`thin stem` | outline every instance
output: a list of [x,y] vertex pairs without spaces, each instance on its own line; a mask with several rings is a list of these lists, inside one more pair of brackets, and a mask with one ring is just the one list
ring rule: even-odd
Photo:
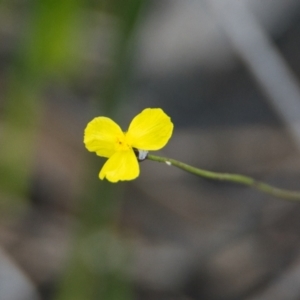
[[224,173],[214,172],[202,169],[196,168],[187,164],[178,161],[174,159],[157,156],[150,154],[146,157],[150,160],[160,162],[166,163],[168,165],[172,165],[183,170],[198,176],[214,180],[224,181],[236,183],[248,186],[260,191],[278,198],[280,198],[291,201],[300,201],[300,192],[287,190],[278,188],[262,182],[256,180],[248,176],[237,174]]

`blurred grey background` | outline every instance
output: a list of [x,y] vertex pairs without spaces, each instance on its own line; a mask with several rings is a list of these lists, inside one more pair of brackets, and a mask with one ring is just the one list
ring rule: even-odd
[[[279,187],[299,190],[300,109],[300,2],[296,0],[152,0],[143,2],[128,42],[128,73],[122,75],[124,79],[114,113],[109,114],[105,107],[110,106],[102,100],[104,88],[114,63],[120,24],[118,16],[91,1],[79,10],[81,23],[77,44],[72,44],[70,53],[76,53],[76,67],[65,73],[57,67],[55,76],[46,76],[40,98],[43,102],[35,135],[27,201],[14,202],[14,194],[1,192],[0,245],[0,300],[55,299],[70,256],[77,244],[73,242],[76,230],[81,227],[80,210],[86,176],[98,177],[94,170],[100,170],[103,160],[93,160],[94,169],[87,168],[86,157],[93,155],[84,150],[82,140],[84,127],[93,117],[104,114],[112,118],[125,129],[133,117],[146,107],[161,107],[171,117],[175,127],[171,141],[159,154],[177,159],[195,166],[215,171],[246,174]],[[114,231],[99,227],[84,237],[84,246],[80,251],[83,262],[92,273],[104,273],[127,261],[124,273],[131,287],[133,299],[184,300],[194,299],[225,300],[243,299],[250,300],[300,300],[300,204],[279,200],[250,189],[231,184],[204,180],[168,166],[145,160],[141,165],[141,175],[137,180],[120,184],[122,191],[114,218]],[[5,99],[11,69],[15,62],[18,43],[22,39],[34,2],[15,0],[12,5],[2,5],[0,12],[0,60],[1,93]],[[88,299],[103,299],[95,294]],[[0,102],[3,108],[8,99]],[[105,264],[100,258],[105,255]],[[102,206],[89,208],[97,210]]]

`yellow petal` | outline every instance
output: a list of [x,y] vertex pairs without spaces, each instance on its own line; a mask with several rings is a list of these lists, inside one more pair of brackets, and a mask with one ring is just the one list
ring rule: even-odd
[[110,157],[106,162],[102,168],[99,174],[100,179],[102,180],[105,178],[111,182],[115,182],[135,179],[139,174],[139,165],[136,157],[133,150],[129,149],[131,150],[117,152]]
[[158,150],[165,146],[172,134],[173,128],[173,124],[171,121],[170,117],[165,114],[162,109],[158,108],[149,108],[145,109],[133,119],[129,127],[126,137],[127,142],[133,147],[138,149],[147,150]]
[[84,134],[84,142],[85,146],[88,150],[92,152],[96,152],[97,155],[105,157],[109,157],[116,152],[117,143],[118,139],[124,139],[124,134],[121,129],[114,121],[109,118],[105,117],[98,117],[90,121],[85,129]]

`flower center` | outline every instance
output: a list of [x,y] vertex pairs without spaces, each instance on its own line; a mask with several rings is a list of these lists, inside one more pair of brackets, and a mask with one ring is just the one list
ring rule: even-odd
[[130,149],[131,147],[126,140],[125,136],[119,136],[118,138],[117,136],[116,143],[116,151],[126,151]]

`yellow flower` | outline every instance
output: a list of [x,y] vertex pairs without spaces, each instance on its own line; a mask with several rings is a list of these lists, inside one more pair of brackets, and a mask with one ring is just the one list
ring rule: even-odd
[[139,165],[138,160],[135,154],[134,149],[138,151],[140,161],[145,158],[149,150],[158,150],[162,148],[166,145],[172,134],[173,128],[173,124],[168,116],[159,108],[147,108],[135,117],[130,124],[127,132],[123,132],[119,126],[112,120],[106,117],[97,117],[87,124],[84,133],[84,144],[88,151],[95,152],[99,156],[108,158],[101,170],[99,176],[102,181],[105,178],[112,182],[117,182],[120,180],[132,180],[139,176]]

